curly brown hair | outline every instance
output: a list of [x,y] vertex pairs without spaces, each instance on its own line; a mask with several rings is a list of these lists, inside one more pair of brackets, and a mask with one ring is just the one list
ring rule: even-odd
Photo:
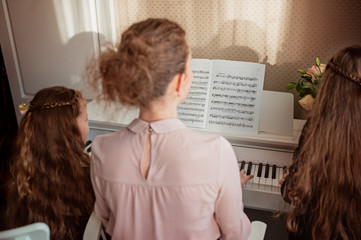
[[360,83],[361,75],[361,46],[353,46],[341,50],[331,58],[326,68],[313,109],[307,121],[307,126],[304,130],[303,140],[294,159],[292,176],[287,183],[287,198],[292,202],[287,219],[287,227],[292,233],[300,231],[300,216],[306,216],[307,231],[312,239],[361,239],[361,123],[361,87]]
[[121,40],[116,49],[112,48],[108,48],[100,54],[99,59],[91,61],[87,68],[87,74],[95,87],[102,86],[102,92],[104,99],[112,101],[119,101],[125,106],[147,107],[150,102],[164,95],[167,87],[173,76],[179,73],[184,73],[189,50],[185,38],[185,31],[176,23],[166,19],[148,19],[132,25],[122,34]]
[[40,221],[49,225],[52,239],[79,239],[82,235],[89,216],[93,209],[94,197],[89,174],[89,156],[83,150],[86,144],[82,141],[79,128],[76,120],[80,113],[80,102],[83,98],[80,92],[60,86],[40,90],[34,97],[30,104],[28,111],[21,121],[16,139],[15,145],[10,164],[11,177],[8,186],[7,217],[10,227],[16,227]]

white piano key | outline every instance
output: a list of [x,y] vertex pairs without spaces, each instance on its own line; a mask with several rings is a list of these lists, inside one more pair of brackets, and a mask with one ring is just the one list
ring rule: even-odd
[[[246,162],[244,166],[244,169],[247,173],[248,166],[248,162]],[[245,188],[250,187],[251,189],[252,185],[251,187],[250,184],[249,185],[247,181],[244,185]]]
[[255,170],[253,174],[254,175],[253,182],[253,187],[254,189],[258,189],[259,187],[260,181],[260,177],[257,176],[258,171],[259,167],[259,164],[255,165]]
[[[252,164],[251,174],[249,175],[255,175],[256,168],[258,168],[258,164]],[[254,178],[253,178],[248,181],[251,183],[253,189],[255,186],[256,182],[254,182]]]
[[261,175],[260,180],[260,189],[264,189],[264,187],[266,183],[266,179],[264,178],[265,172],[265,166],[263,166]]
[[281,167],[279,168],[278,169],[278,177],[279,175],[278,179],[281,180],[283,177],[283,168]]
[[279,187],[279,183],[280,175],[279,177],[280,172],[279,169],[283,169],[278,167],[277,167],[276,171],[276,175],[275,179],[272,180],[272,185],[277,187],[278,185]]
[[281,169],[283,168],[277,167],[276,172],[276,178],[272,180],[272,191],[275,191],[280,192],[280,187],[279,183],[280,177],[280,170],[283,170]]
[[244,166],[244,169],[247,173],[248,166],[248,162],[246,162]]

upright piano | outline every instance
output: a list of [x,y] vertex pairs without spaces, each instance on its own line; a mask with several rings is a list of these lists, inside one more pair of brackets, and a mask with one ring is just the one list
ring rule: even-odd
[[[240,168],[245,169],[247,175],[254,175],[254,178],[247,182],[243,187],[243,199],[245,207],[249,208],[276,212],[281,211],[286,211],[288,206],[281,198],[279,181],[282,177],[285,168],[291,163],[294,150],[297,146],[300,134],[306,120],[293,119],[293,95],[289,93],[267,91],[263,91],[259,126],[259,130],[257,134],[241,134],[237,133],[216,131],[207,129],[194,129],[207,133],[214,133],[222,135],[231,143],[237,157]],[[134,109],[132,110],[120,108],[113,104],[107,104],[94,100],[88,103],[88,115],[90,130],[89,138],[91,139],[100,134],[105,134],[113,131],[117,131],[125,126],[138,116],[138,110]]]

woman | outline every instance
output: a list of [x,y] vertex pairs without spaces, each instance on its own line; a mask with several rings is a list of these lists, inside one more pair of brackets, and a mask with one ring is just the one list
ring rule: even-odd
[[100,81],[105,99],[119,102],[125,106],[134,106],[140,108],[139,118],[130,123],[125,129],[108,135],[98,136],[94,139],[92,146],[91,173],[93,187],[96,195],[95,212],[101,219],[106,231],[115,239],[218,239],[247,239],[250,232],[250,222],[243,211],[242,194],[236,157],[230,144],[223,137],[203,134],[187,129],[183,123],[177,119],[177,107],[187,96],[192,82],[191,53],[185,39],[185,32],[177,23],[164,19],[148,19],[130,26],[124,33],[116,50],[110,49],[101,54],[98,66],[93,74],[96,86]]
[[328,63],[319,89],[314,107],[308,119],[292,164],[290,168],[290,172],[283,183],[284,191],[283,195],[285,200],[291,204],[287,219],[287,227],[290,232],[290,239],[361,239],[361,123],[361,46],[351,46],[340,51],[332,57]]

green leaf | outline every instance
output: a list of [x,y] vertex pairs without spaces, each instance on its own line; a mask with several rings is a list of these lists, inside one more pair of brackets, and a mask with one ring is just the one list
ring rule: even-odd
[[312,83],[306,82],[308,83],[304,83],[306,84],[302,87],[306,89],[308,88],[309,89],[314,89],[315,87]]
[[303,89],[303,85],[301,84],[297,84],[296,88],[297,92],[299,92]]
[[313,77],[309,74],[306,74],[301,76],[302,79],[310,81],[312,78]]
[[320,83],[321,79],[322,78],[320,78],[316,76],[315,75],[315,80],[314,81],[315,85],[318,85]]
[[320,67],[320,61],[318,57],[316,59],[316,64],[319,69]]
[[297,69],[298,72],[302,74],[306,74],[306,71],[305,71],[301,69]]
[[312,93],[312,90],[307,88],[303,88],[299,91],[299,95],[301,98],[307,95]]
[[286,88],[286,90],[290,90],[296,88],[297,87],[297,83],[293,82],[289,82]]
[[311,83],[312,85],[312,76],[310,75],[304,78],[306,80],[305,83]]
[[306,95],[307,95],[305,90],[303,89],[302,88],[299,92],[299,96],[302,98]]

